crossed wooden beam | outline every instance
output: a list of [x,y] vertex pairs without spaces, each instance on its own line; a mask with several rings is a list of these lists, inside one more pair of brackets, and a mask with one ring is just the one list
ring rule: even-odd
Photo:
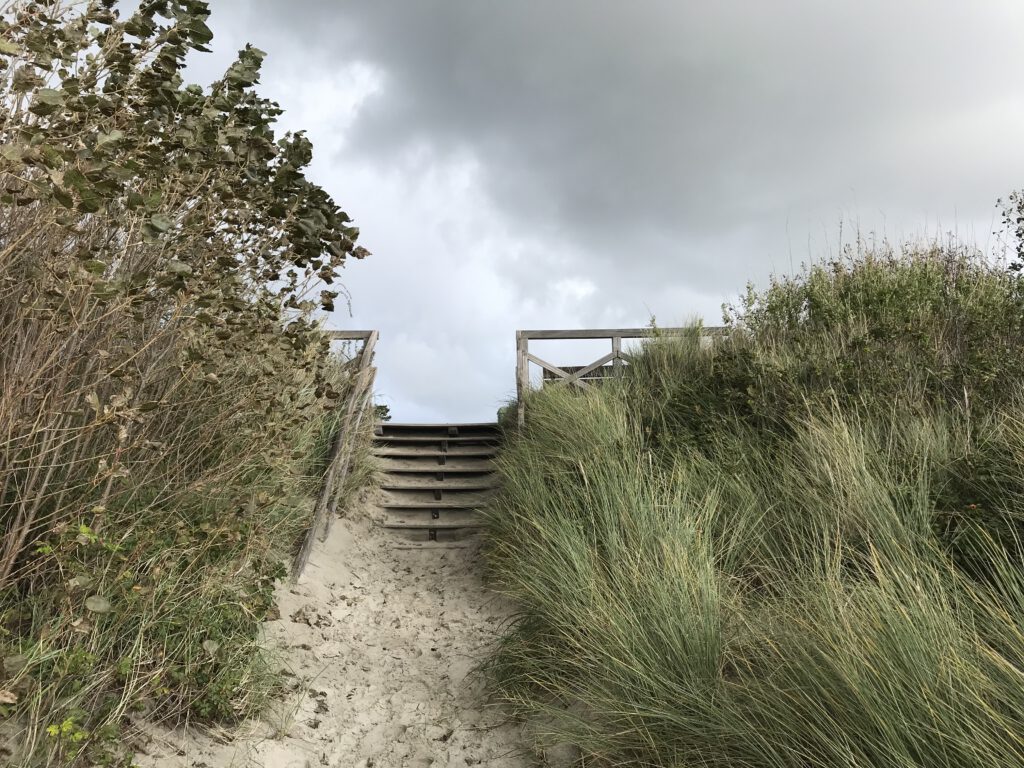
[[[516,334],[517,356],[517,399],[518,421],[520,428],[525,422],[525,407],[524,396],[530,388],[530,363],[536,364],[554,376],[557,383],[587,389],[592,385],[585,377],[611,363],[614,375],[621,375],[624,363],[629,361],[630,355],[622,350],[622,339],[650,337],[654,334],[663,335],[680,335],[693,332],[686,328],[630,328],[623,329],[539,330],[519,330]],[[589,339],[610,339],[611,351],[588,365],[568,371],[529,352],[529,341],[534,340],[584,340]],[[717,327],[702,327],[701,333],[710,337],[720,335],[724,329]]]

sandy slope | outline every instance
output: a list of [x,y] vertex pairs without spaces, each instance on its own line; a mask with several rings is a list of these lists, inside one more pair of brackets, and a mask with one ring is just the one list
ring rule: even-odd
[[398,549],[407,543],[371,524],[372,506],[335,522],[329,539],[316,549],[298,587],[279,590],[280,619],[266,624],[268,645],[278,648],[294,679],[294,696],[283,704],[276,723],[253,723],[219,739],[209,734],[154,733],[136,762],[143,768],[261,766],[276,768],[316,766],[396,768],[430,766],[490,766],[494,768],[522,768],[547,764],[524,754],[518,726],[503,722],[502,712],[485,704],[479,679],[471,674],[509,610],[481,585],[475,543],[462,548]]

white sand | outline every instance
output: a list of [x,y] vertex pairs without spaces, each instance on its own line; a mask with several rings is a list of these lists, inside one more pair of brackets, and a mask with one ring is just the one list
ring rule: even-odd
[[266,624],[267,644],[277,649],[296,684],[292,698],[282,704],[276,727],[271,721],[248,724],[231,733],[161,732],[149,729],[149,741],[135,759],[142,768],[316,767],[378,768],[487,766],[491,768],[522,768],[549,764],[544,759],[525,755],[519,726],[506,722],[502,711],[485,703],[481,680],[470,672],[485,655],[509,609],[481,585],[477,544],[463,542],[461,548],[399,549],[410,544],[372,524],[373,504],[335,522],[326,543],[317,546],[297,588],[279,588],[280,619]]

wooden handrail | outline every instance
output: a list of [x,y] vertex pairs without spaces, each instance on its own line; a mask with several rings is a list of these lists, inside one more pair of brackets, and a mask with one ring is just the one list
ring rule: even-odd
[[371,330],[342,330],[324,329],[324,334],[328,336],[331,340],[367,340],[372,336],[376,337],[379,331]]
[[[645,328],[607,329],[547,330],[523,330],[517,331],[517,338],[522,338],[528,340],[576,340],[613,338],[639,338],[651,336],[670,335],[683,335],[694,330],[690,328]],[[701,326],[701,333],[709,336],[723,333],[726,329],[722,327]]]
[[344,402],[340,404],[342,410],[337,429],[333,437],[329,458],[315,505],[310,527],[300,548],[293,561],[291,580],[293,584],[298,580],[309,558],[316,537],[323,541],[329,532],[336,509],[338,489],[342,487],[349,471],[352,459],[354,443],[364,416],[372,404],[373,385],[376,369],[372,363],[376,343],[379,337],[378,331],[356,331],[324,330],[331,340],[363,341],[352,378],[352,385]]

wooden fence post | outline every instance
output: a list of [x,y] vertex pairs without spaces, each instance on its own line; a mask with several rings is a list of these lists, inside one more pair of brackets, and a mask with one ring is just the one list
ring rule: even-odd
[[517,423],[519,430],[525,426],[525,397],[529,387],[529,378],[528,339],[522,331],[517,331],[516,337],[517,353],[516,381],[517,389]]

